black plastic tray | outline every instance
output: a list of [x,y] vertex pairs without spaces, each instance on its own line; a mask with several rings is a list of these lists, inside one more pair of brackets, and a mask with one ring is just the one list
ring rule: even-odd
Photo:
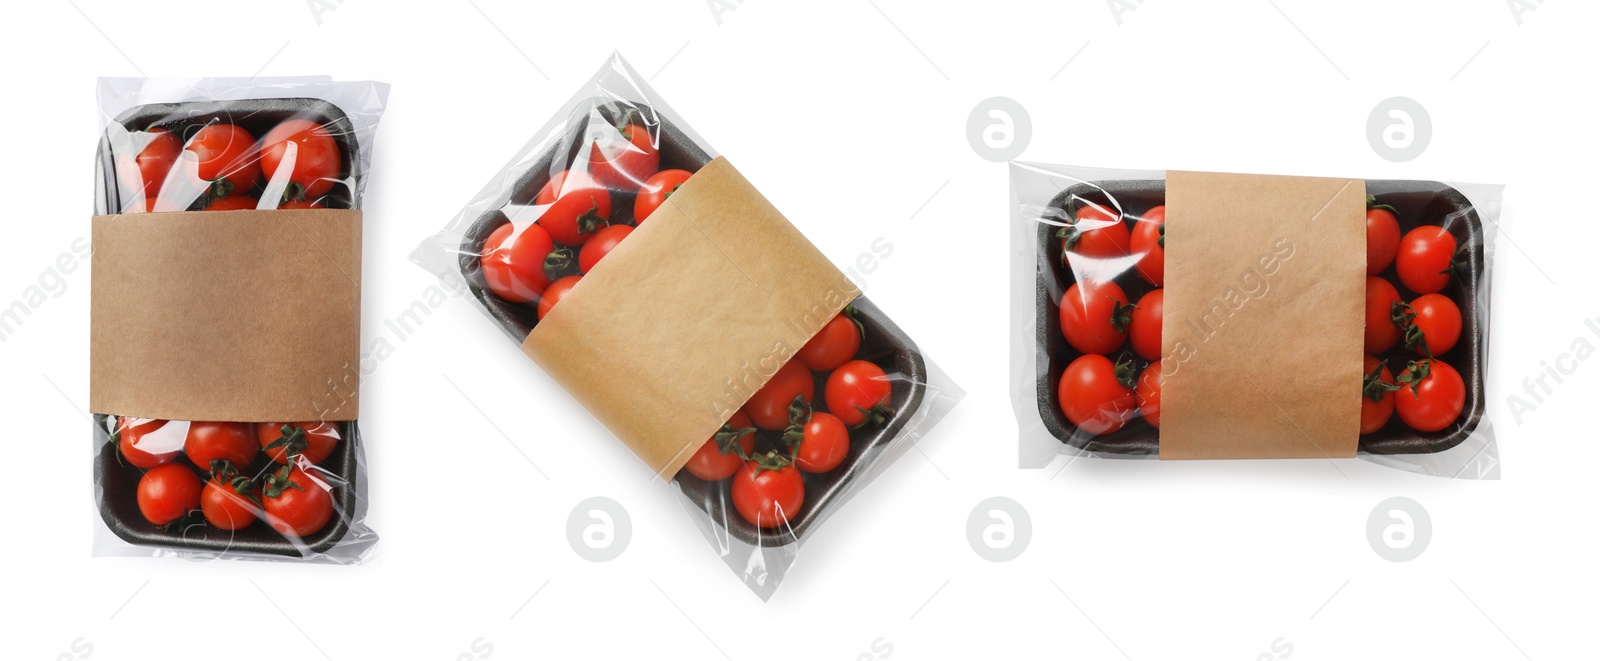
[[[305,551],[276,532],[266,522],[258,520],[243,529],[229,532],[210,526],[155,526],[143,518],[136,505],[137,484],[144,471],[122,460],[116,447],[109,442],[105,414],[93,415],[96,455],[94,469],[100,514],[115,535],[133,544],[178,547],[208,551],[238,551],[300,557]],[[212,121],[226,121],[247,130],[258,139],[284,119],[303,118],[325,125],[341,150],[344,165],[339,179],[349,180],[360,150],[347,115],[335,105],[321,99],[299,98],[267,99],[146,104],[121,113],[114,121],[131,132],[165,127],[186,141],[196,129]],[[339,422],[341,439],[335,451],[319,467],[343,482],[334,488],[335,515],[321,531],[299,541],[312,553],[321,553],[335,546],[349,531],[349,518],[356,511],[357,475],[356,447],[360,435],[357,421]],[[103,136],[98,151],[97,170],[100,195],[96,202],[96,214],[116,213],[124,208],[124,194],[116,178],[117,166],[132,167],[134,154],[113,154],[109,135]],[[359,209],[359,202],[350,186],[336,186],[320,200],[329,209]],[[264,452],[244,474],[255,475],[272,465]],[[260,192],[261,186],[234,194],[256,194]],[[199,209],[203,200],[195,199],[188,208]],[[176,461],[193,467],[181,453]]]
[[[1461,337],[1454,348],[1437,357],[1460,371],[1467,394],[1463,413],[1454,424],[1436,432],[1416,432],[1393,416],[1384,428],[1360,437],[1360,450],[1372,454],[1413,454],[1443,452],[1461,443],[1476,429],[1485,411],[1484,343],[1488,321],[1477,303],[1487,297],[1483,276],[1485,265],[1482,221],[1464,194],[1440,182],[1399,180],[1367,180],[1367,193],[1395,208],[1402,235],[1421,224],[1442,225],[1452,233],[1459,250],[1467,249],[1467,277],[1454,277],[1442,293],[1454,300],[1463,315]],[[1137,416],[1118,432],[1097,436],[1081,432],[1061,413],[1058,403],[1059,380],[1067,365],[1082,354],[1065,341],[1060,328],[1058,301],[1075,280],[1073,272],[1061,264],[1054,225],[1039,223],[1038,234],[1036,305],[1037,317],[1037,403],[1045,427],[1060,441],[1086,451],[1131,455],[1154,455],[1159,453],[1158,430]],[[1165,180],[1111,180],[1076,185],[1060,192],[1051,202],[1051,208],[1064,208],[1074,197],[1109,206],[1113,196],[1126,215],[1137,216],[1165,201]],[[1131,267],[1113,279],[1134,303],[1153,288]],[[1417,356],[1399,345],[1383,356],[1392,365],[1401,365]],[[1392,265],[1378,276],[1388,279],[1408,302],[1416,296],[1400,283]]]
[[[141,515],[137,502],[137,487],[144,471],[121,459],[117,445],[109,441],[105,416],[95,415],[95,434],[98,449],[94,471],[101,515],[114,534],[132,544],[169,546],[216,552],[233,551],[300,557],[303,551],[260,519],[239,530],[229,531],[209,525],[186,526],[180,522],[165,527],[152,524]],[[323,529],[299,541],[310,554],[325,552],[337,544],[349,531],[349,518],[356,510],[356,445],[359,441],[359,431],[354,421],[339,424],[340,440],[334,452],[318,466],[345,482],[334,487],[334,515]],[[279,466],[263,452],[241,474],[259,478]],[[181,452],[174,462],[195,468]]]
[[[757,529],[732,510],[729,480],[709,484],[681,470],[674,480],[686,496],[732,535],[749,544],[770,547],[792,543],[842,502],[835,499],[859,476],[863,476],[920,407],[926,390],[926,365],[915,343],[865,297],[854,300],[857,316],[866,333],[857,357],[877,364],[889,373],[906,377],[892,381],[890,405],[895,414],[879,429],[851,430],[851,450],[839,467],[824,474],[803,473],[806,488],[804,504],[798,514],[791,516],[787,527]],[[538,322],[535,305],[501,300],[488,289],[479,265],[482,246],[492,232],[510,219],[497,208],[481,215],[464,235],[459,266],[474,296],[485,306],[507,335],[520,344]],[[502,203],[529,204],[548,180],[578,155],[587,137],[581,121],[573,121],[574,128],[515,181]],[[712,157],[672,123],[645,106],[638,109],[651,125],[659,121],[660,169],[700,170]],[[613,221],[632,224],[633,195],[613,190]],[[758,431],[756,450],[779,447],[777,432]],[[825,375],[813,373],[816,384],[816,410],[826,410],[821,398]],[[616,119],[615,109],[600,106],[608,119]]]

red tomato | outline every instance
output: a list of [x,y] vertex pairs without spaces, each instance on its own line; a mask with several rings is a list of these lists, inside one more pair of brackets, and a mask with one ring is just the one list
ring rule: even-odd
[[186,513],[200,506],[202,486],[201,481],[189,467],[180,464],[170,463],[157,466],[146,472],[141,478],[137,488],[136,496],[140,513],[151,523],[159,526],[168,524],[183,517]]
[[636,191],[658,170],[660,153],[654,138],[646,128],[636,123],[628,123],[630,119],[626,117],[617,127],[606,126],[591,144],[588,157],[588,172],[604,186],[621,191]]
[[808,369],[819,372],[831,371],[855,357],[861,343],[864,333],[863,327],[853,316],[853,309],[847,306],[846,310],[837,315],[826,324],[800,349],[796,356]]
[[578,283],[582,276],[575,275],[563,277],[550,284],[539,301],[537,307],[537,316],[541,321],[559,301]]
[[147,436],[162,429],[169,421],[156,419],[119,417],[117,424],[117,441],[119,450],[126,461],[134,466],[147,469],[170,462],[179,454],[177,447],[165,447],[157,448],[158,443],[153,439],[147,440]]
[[1420,354],[1436,357],[1452,349],[1459,338],[1462,320],[1458,306],[1449,298],[1437,292],[1416,297],[1408,306],[1403,305],[1394,309],[1394,322],[1402,328],[1406,347]]
[[753,452],[755,436],[750,417],[742,408],[735,411],[728,421],[691,456],[684,468],[697,478],[708,481],[719,481],[733,476]]
[[1067,263],[1070,258],[1084,258],[1094,260],[1107,260],[1127,256],[1130,251],[1130,240],[1128,228],[1114,209],[1093,204],[1089,204],[1072,213],[1068,225],[1057,230],[1056,237],[1062,239],[1062,263]]
[[[320,464],[332,453],[341,438],[338,424],[334,422],[305,422],[275,423],[256,423],[255,428],[256,439],[263,452],[273,461],[280,464],[288,464],[290,456],[300,455],[312,464]],[[284,434],[285,426],[289,429],[287,438]]]
[[1143,216],[1136,219],[1131,238],[1131,253],[1136,258],[1135,266],[1142,277],[1154,286],[1162,287],[1164,278],[1164,252],[1165,210],[1164,206],[1157,206],[1145,212]]
[[792,432],[785,432],[785,442],[790,441],[790,433],[797,435],[794,459],[795,465],[804,472],[823,473],[834,469],[843,461],[849,450],[849,431],[838,417],[825,412],[813,412],[810,419],[797,429],[791,428]]
[[274,529],[285,536],[306,537],[320,530],[327,524],[333,513],[331,487],[297,467],[284,466],[269,477],[263,492],[264,518]]
[[604,227],[595,232],[583,245],[579,253],[578,262],[581,273],[586,274],[602,259],[626,238],[633,231],[632,227],[625,225],[614,225]]
[[1129,332],[1135,352],[1147,360],[1157,360],[1161,357],[1162,345],[1162,328],[1164,289],[1158,288],[1144,295],[1132,312],[1129,327]]
[[1373,433],[1385,426],[1391,417],[1395,407],[1394,391],[1399,388],[1395,384],[1393,375],[1385,363],[1370,355],[1364,357],[1364,377],[1360,424],[1360,434],[1364,435]]
[[1400,329],[1392,322],[1392,306],[1402,300],[1393,285],[1383,278],[1375,276],[1367,276],[1366,281],[1364,348],[1366,354],[1380,354],[1391,349],[1400,338]]
[[507,301],[522,303],[533,301],[541,296],[551,283],[545,267],[556,248],[546,229],[536,224],[518,226],[509,222],[495,229],[485,241],[480,256],[480,264],[485,281],[495,295]]
[[219,529],[233,531],[249,526],[257,517],[260,507],[256,504],[260,497],[260,490],[254,487],[248,479],[233,473],[216,475],[205,483],[201,496],[200,508],[206,521]]
[[1367,200],[1366,225],[1366,262],[1368,275],[1375,275],[1386,269],[1395,258],[1401,238],[1399,226],[1394,214],[1395,210],[1392,206],[1379,204],[1374,196],[1368,195]]
[[1161,387],[1164,382],[1164,377],[1161,373],[1161,360],[1156,360],[1142,371],[1136,383],[1135,392],[1137,398],[1139,414],[1152,426],[1160,429],[1160,405]]
[[847,426],[855,428],[870,424],[877,425],[886,422],[893,413],[887,406],[892,391],[891,383],[881,367],[865,360],[853,360],[837,368],[827,379],[824,392],[828,412],[836,416]]
[[1059,384],[1058,399],[1064,414],[1078,429],[1093,436],[1118,431],[1126,425],[1136,407],[1135,385],[1131,358],[1114,364],[1110,359],[1098,354],[1086,354],[1073,361],[1064,371]]
[[801,474],[794,466],[772,452],[752,461],[745,462],[733,479],[732,496],[735,508],[745,520],[760,528],[770,528],[784,525],[797,514],[804,502],[804,484]]
[[286,164],[289,168],[288,179],[289,183],[284,193],[284,199],[293,200],[313,199],[329,192],[337,182],[343,165],[339,147],[329,130],[317,122],[303,119],[289,119],[278,124],[263,137],[260,158],[260,167],[269,181],[274,179],[280,167]]
[[1459,373],[1447,364],[1434,359],[1421,359],[1410,363],[1395,381],[1402,388],[1395,393],[1395,409],[1402,421],[1414,430],[1425,432],[1438,431],[1454,423],[1461,413],[1465,402],[1465,387]]
[[1455,238],[1444,228],[1437,226],[1421,226],[1412,230],[1401,239],[1396,259],[1397,273],[1402,283],[1409,289],[1419,294],[1432,293],[1442,290],[1450,280],[1456,248]]
[[1134,310],[1120,286],[1110,281],[1098,282],[1084,279],[1070,286],[1059,302],[1059,317],[1061,330],[1066,340],[1077,350],[1084,353],[1109,354],[1121,347],[1127,336],[1127,328]]
[[197,164],[197,174],[200,179],[211,183],[210,196],[216,198],[226,197],[235,191],[243,192],[255,186],[259,180],[261,172],[255,137],[242,128],[227,123],[214,123],[203,127],[196,132],[185,147]]
[[594,233],[608,224],[611,211],[611,198],[609,192],[590,176],[580,172],[575,174],[571,170],[558,173],[549,180],[535,198],[535,205],[545,207],[537,222],[548,231],[552,239],[561,244],[571,246],[580,246]]
[[808,403],[815,401],[815,383],[811,374],[799,360],[792,359],[787,362],[745,403],[744,408],[757,428],[771,431],[782,430],[791,424],[789,409],[797,397]]
[[248,423],[224,422],[190,422],[184,448],[185,454],[197,467],[210,468],[213,461],[225,460],[237,467],[247,467],[261,450]]
[[204,210],[224,211],[243,210],[256,210],[259,205],[259,200],[253,196],[241,194],[236,194],[211,201]]
[[153,210],[153,201],[158,196],[160,188],[183,150],[183,144],[177,135],[164,129],[156,128],[148,132],[150,140],[135,158],[142,182],[143,197],[151,204],[145,208]]
[[634,217],[636,223],[642,222],[658,208],[685,182],[689,179],[692,173],[684,170],[672,169],[658,172],[644,181],[634,205]]

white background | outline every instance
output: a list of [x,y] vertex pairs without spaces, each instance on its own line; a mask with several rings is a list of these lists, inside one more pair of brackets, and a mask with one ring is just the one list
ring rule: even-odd
[[[1595,5],[1568,0],[1425,2],[1126,1],[1121,17],[1103,0],[981,2],[957,11],[909,0],[731,1],[720,15],[703,1],[330,3],[320,17],[304,2],[184,3],[42,0],[10,6],[4,31],[6,228],[0,242],[0,304],[10,304],[90,227],[95,76],[289,75],[318,73],[393,83],[366,203],[365,345],[386,337],[397,348],[362,388],[374,527],[383,538],[373,562],[357,567],[90,558],[91,504],[87,373],[89,274],[83,269],[0,345],[5,420],[0,642],[7,658],[404,659],[649,657],[850,659],[887,651],[889,658],[1253,658],[1289,643],[1293,658],[1573,658],[1592,646],[1597,451],[1589,417],[1600,383],[1586,361],[1535,411],[1513,421],[1505,397],[1580,340],[1600,344],[1582,320],[1600,315],[1589,282],[1599,232],[1593,207]],[[1035,127],[1023,159],[1087,165],[1435,179],[1509,184],[1495,279],[1490,399],[1505,468],[1500,482],[1444,481],[1352,461],[1189,463],[1079,461],[1064,470],[1018,471],[1008,388],[1006,170],[969,149],[965,119],[978,101],[1001,94],[1024,104]],[[754,598],[715,555],[666,488],[465,301],[452,300],[403,342],[383,325],[421,295],[432,277],[406,260],[413,245],[443,224],[616,48],[696,130],[737,165],[838,264],[848,263],[882,236],[895,247],[865,288],[970,394],[940,428],[819,530],[770,604]],[[634,521],[633,543],[616,561],[591,565],[569,549],[564,522],[575,503],[600,494],[622,502]],[[1413,97],[1431,113],[1434,140],[1420,159],[1398,165],[1377,157],[1365,138],[1368,111],[1388,96]],[[1433,540],[1416,561],[1381,560],[1367,543],[1366,516],[1380,500],[1399,495],[1418,499],[1432,515]],[[1009,564],[980,560],[965,537],[973,505],[994,495],[1015,498],[1032,514],[1032,544]],[[496,424],[543,470],[543,477],[495,429]]]

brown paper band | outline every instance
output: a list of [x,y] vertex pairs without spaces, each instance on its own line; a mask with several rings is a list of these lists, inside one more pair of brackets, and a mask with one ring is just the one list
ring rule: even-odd
[[361,211],[320,210],[214,211],[96,216],[92,222],[91,410],[97,413],[181,420],[259,421],[354,420],[358,410]]
[[826,323],[858,295],[859,290],[724,159],[719,157],[697,172],[562,299],[526,338],[522,349],[664,479],[669,479],[713,433]]
[[1362,180],[1223,174],[1172,171],[1167,174],[1164,307],[1160,452],[1161,459],[1352,457],[1357,451],[1362,374],[1365,283],[1365,188]]

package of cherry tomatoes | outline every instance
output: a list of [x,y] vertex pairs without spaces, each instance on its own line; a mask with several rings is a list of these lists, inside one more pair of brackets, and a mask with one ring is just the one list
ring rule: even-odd
[[365,524],[366,478],[358,421],[362,198],[388,85],[317,78],[239,79],[101,79],[97,90],[101,117],[92,233],[91,386],[94,494],[99,513],[94,554],[357,563],[368,555],[378,538]]
[[1435,182],[1104,169],[1016,163],[1011,166],[1012,260],[1012,394],[1023,467],[1043,467],[1058,457],[1216,459],[1359,457],[1382,465],[1449,478],[1498,478],[1498,453],[1485,403],[1491,278],[1502,187]]
[[687,127],[620,57],[615,55],[441,232],[419,246],[412,259],[454,288],[463,280],[488,316],[538,364],[677,492],[713,547],[756,594],[767,599],[785,575],[810,532],[940,419],[962,395],[899,327],[795,228],[729,163]]

